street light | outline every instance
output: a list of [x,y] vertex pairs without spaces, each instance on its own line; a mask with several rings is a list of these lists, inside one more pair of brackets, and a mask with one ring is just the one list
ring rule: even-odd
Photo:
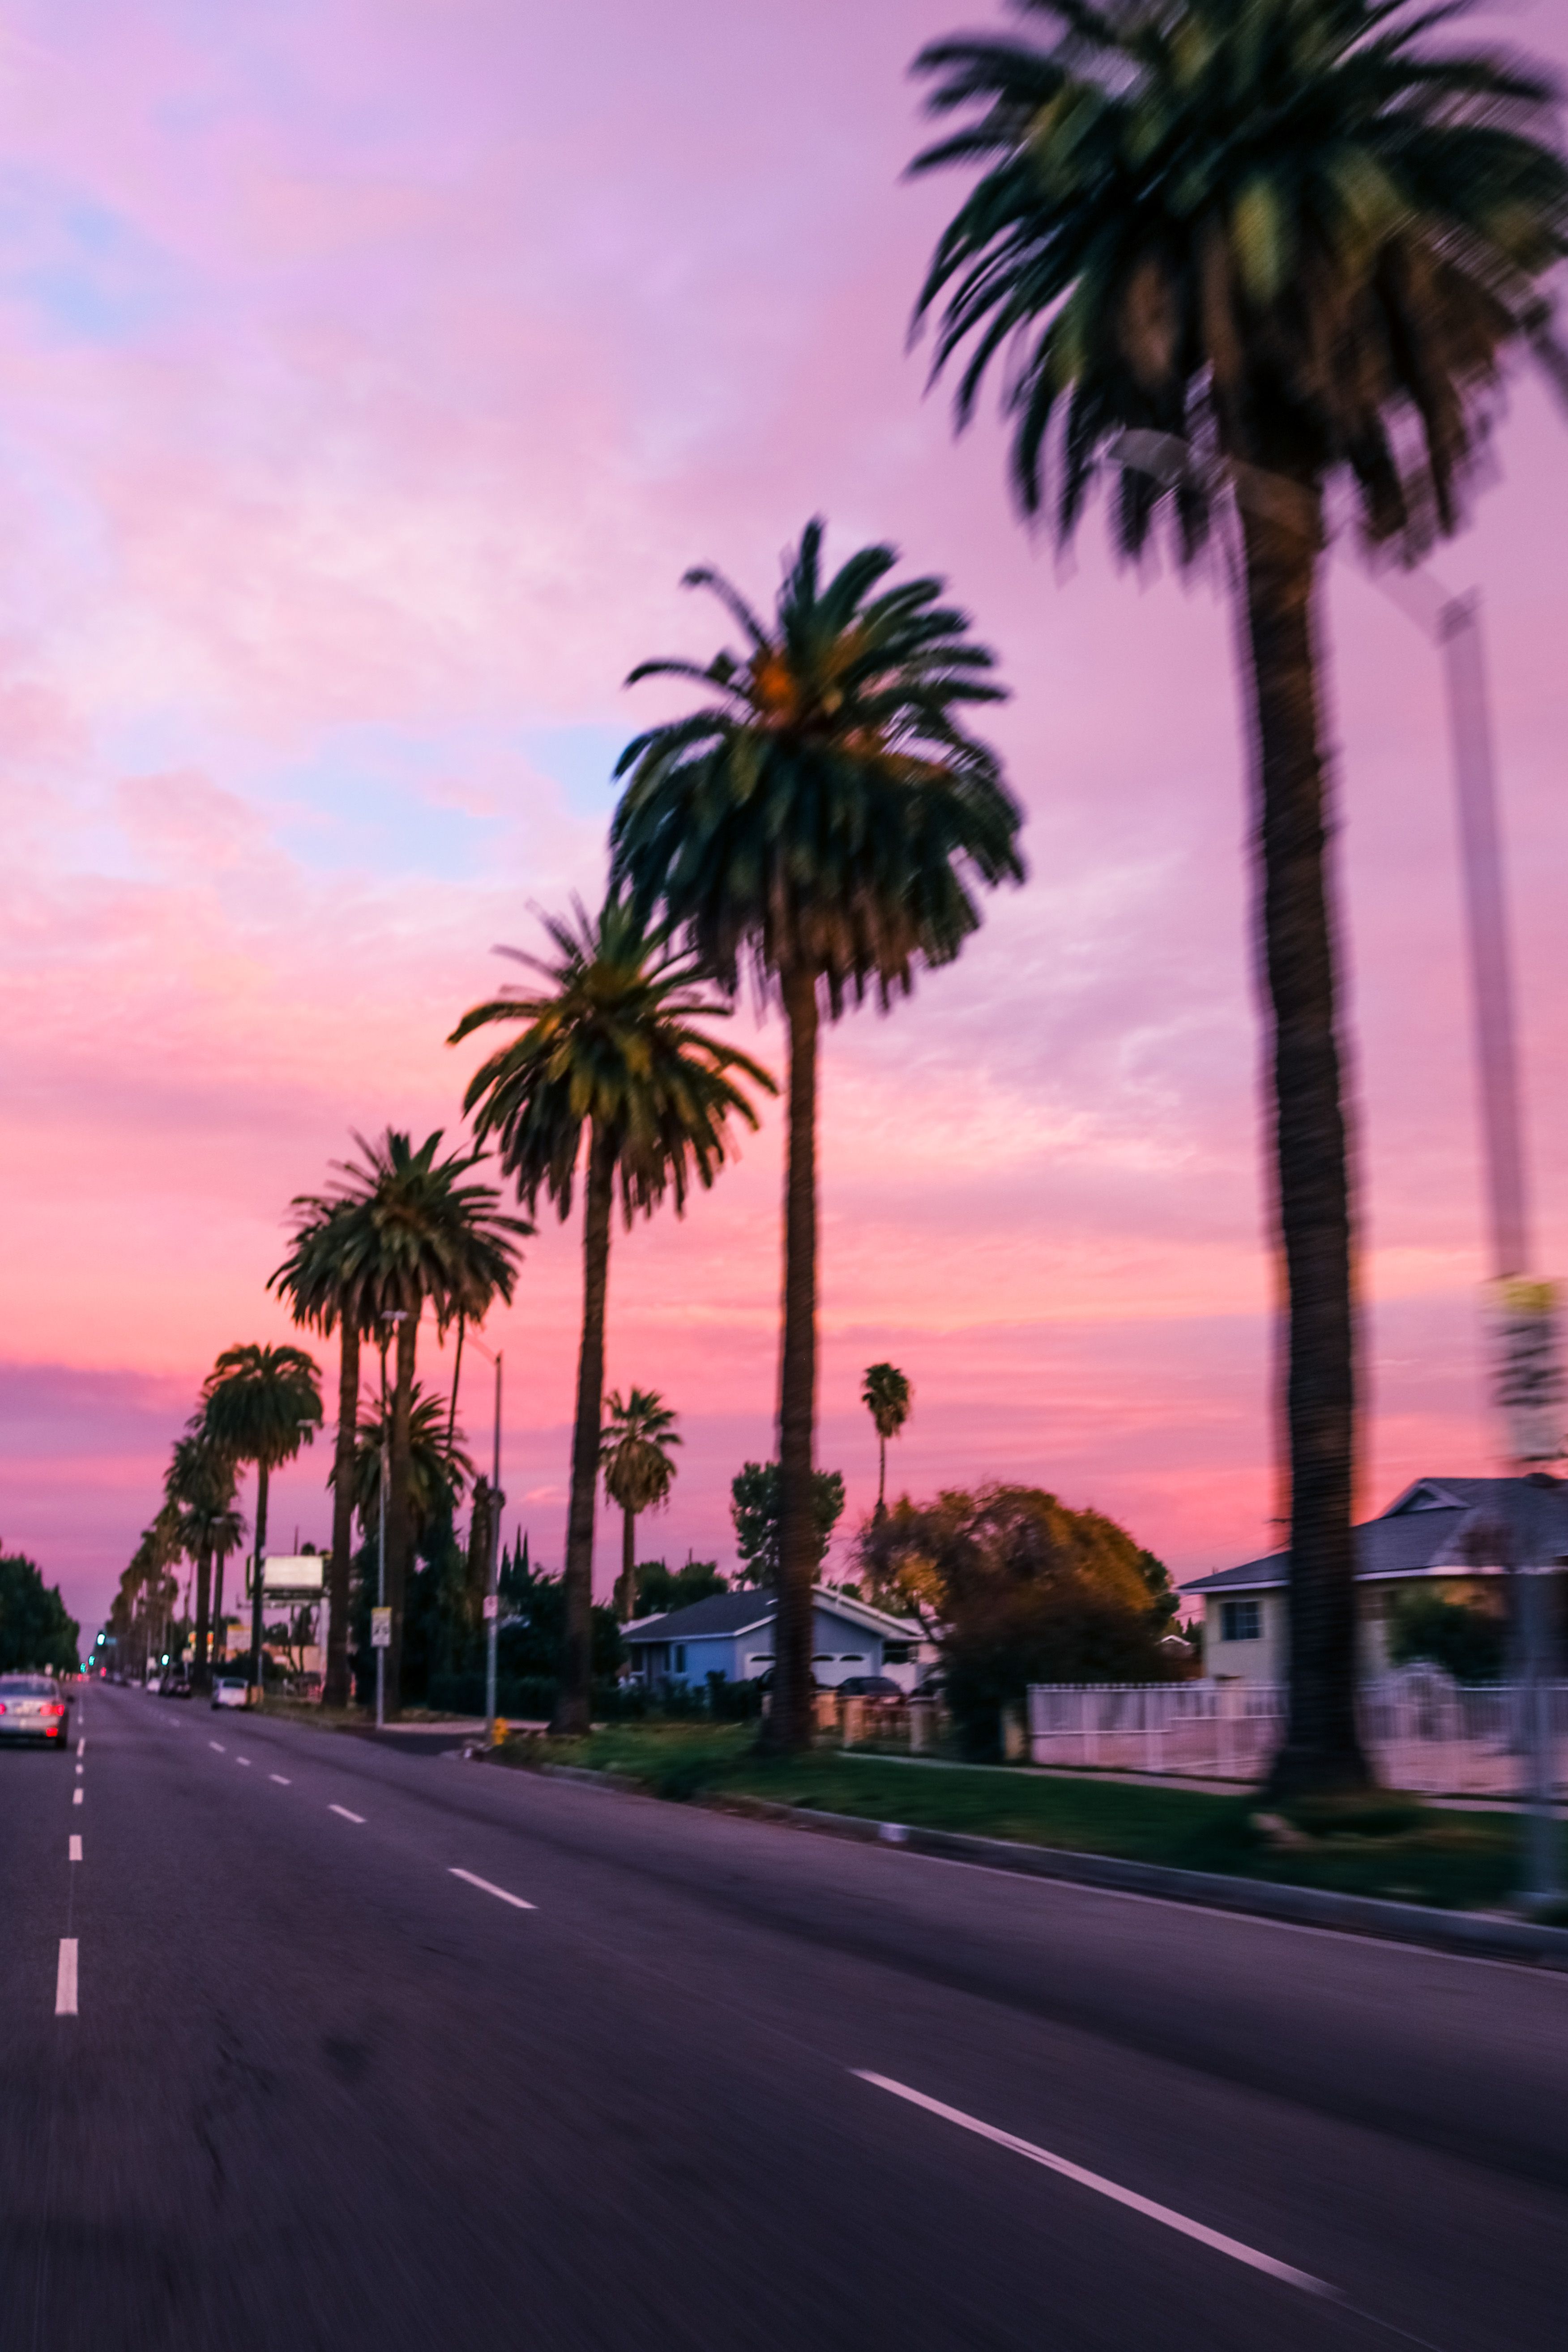
[[497,1707],[499,1632],[499,1555],[502,1496],[500,1485],[503,1350],[491,1351],[475,1336],[471,1340],[495,1367],[495,1382],[490,1538],[484,1606],[487,1637],[486,1682],[486,1747],[494,1747]]
[[[381,1320],[394,1327],[380,1345],[381,1409],[380,1506],[378,1513],[378,1612],[382,1612],[379,1631],[389,1637],[391,1628],[386,1617],[386,1528],[390,1487],[390,1435],[387,1418],[386,1363],[387,1346],[406,1317],[406,1310],[383,1310]],[[376,1727],[379,1733],[384,1727],[385,1662],[388,1640],[375,1641],[376,1674]]]

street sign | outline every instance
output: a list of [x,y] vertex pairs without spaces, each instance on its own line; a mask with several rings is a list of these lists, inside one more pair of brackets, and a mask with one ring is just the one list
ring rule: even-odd
[[499,1594],[489,1593],[483,1596],[482,1610],[483,1618],[487,1621],[499,1619]]
[[392,1611],[390,1607],[375,1607],[372,1609],[371,1644],[374,1649],[389,1649],[392,1642]]
[[1557,1331],[1558,1286],[1549,1282],[1514,1276],[1495,1285],[1497,1400],[1506,1430],[1509,1459],[1521,1465],[1555,1461],[1564,1453],[1564,1396]]

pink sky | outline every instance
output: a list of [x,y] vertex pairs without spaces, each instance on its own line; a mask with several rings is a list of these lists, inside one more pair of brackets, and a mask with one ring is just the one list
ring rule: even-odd
[[[530,908],[599,888],[613,752],[661,703],[619,682],[647,654],[713,649],[719,615],[677,588],[688,563],[711,559],[766,599],[784,545],[820,510],[838,548],[884,536],[950,578],[1016,691],[994,730],[1028,812],[1029,885],[994,902],[980,940],[892,1015],[847,1018],[825,1055],[822,1462],[847,1474],[852,1523],[873,1496],[876,1445],[857,1394],[864,1364],[890,1355],[918,1391],[891,1474],[917,1492],[994,1474],[1113,1511],[1184,1575],[1264,1549],[1276,1503],[1239,730],[1227,606],[1210,588],[1118,573],[1096,514],[1064,564],[1009,516],[993,425],[957,446],[903,341],[911,293],[959,184],[900,186],[920,130],[904,67],[925,37],[990,14],[912,0],[519,10],[510,0],[268,0],[12,9],[0,76],[0,745],[4,751],[5,1300],[0,1538],[35,1552],[89,1630],[157,1499],[165,1453],[222,1346],[289,1332],[265,1292],[291,1192],[318,1185],[355,1129],[457,1128],[476,1052],[441,1039],[498,976],[493,942],[533,943]],[[1417,1472],[1488,1467],[1477,1314],[1483,1230],[1451,795],[1435,658],[1410,623],[1345,562],[1328,594],[1364,1251],[1367,1508]],[[1485,594],[1521,992],[1541,1265],[1568,1265],[1565,863],[1561,772],[1568,430],[1534,386],[1520,386],[1473,528],[1437,569]],[[728,1479],[770,1448],[778,1293],[779,1126],[776,1110],[712,1194],[616,1245],[609,1378],[663,1389],[688,1439],[673,1505],[643,1549],[731,1559]],[[505,1485],[541,1558],[559,1558],[577,1311],[576,1230],[548,1225],[496,1330],[509,1369]],[[275,1532],[323,1539],[321,1449],[279,1480]],[[1507,38],[1568,60],[1568,9],[1559,0],[1497,20]]]

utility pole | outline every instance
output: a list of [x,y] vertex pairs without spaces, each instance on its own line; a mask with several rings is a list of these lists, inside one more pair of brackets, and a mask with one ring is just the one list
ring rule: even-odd
[[502,1350],[490,1351],[476,1336],[471,1341],[493,1364],[495,1372],[490,1527],[483,1611],[486,1626],[486,1748],[494,1747],[497,1703],[499,1637],[499,1562],[503,1497],[500,1486],[502,1402]]
[[378,1577],[377,1611],[381,1621],[376,1630],[376,1726],[378,1732],[384,1728],[385,1665],[387,1647],[384,1636],[389,1630],[386,1622],[386,1532],[390,1491],[390,1431],[388,1422],[386,1375],[387,1348],[405,1317],[404,1310],[385,1310],[380,1319],[393,1329],[382,1338],[380,1348],[381,1397],[380,1496],[378,1514]]

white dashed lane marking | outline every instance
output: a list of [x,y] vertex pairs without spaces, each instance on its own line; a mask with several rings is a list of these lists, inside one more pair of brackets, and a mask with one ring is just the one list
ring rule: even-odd
[[235,1759],[237,1765],[249,1767],[251,1760],[247,1757],[237,1756]]
[[75,1768],[76,1778],[81,1778],[84,1774],[84,1767],[82,1763],[78,1762]]
[[357,1825],[363,1825],[365,1818],[339,1804],[331,1803],[329,1809],[344,1819]]
[[79,1806],[83,1803],[83,1791],[79,1787],[73,1790],[73,1804]]
[[514,1907],[532,1912],[537,1906],[521,1897],[469,1872],[454,1866],[449,1873],[472,1886]]
[[79,1834],[71,1834],[68,1843],[68,1858],[71,1863],[79,1863],[83,1860],[82,1839]]
[[290,1780],[285,1776],[275,1773],[270,1773],[269,1778],[273,1782],[285,1787],[291,1785]]
[[60,1939],[58,1968],[55,2011],[57,2016],[78,2015],[78,1938],[67,1937]]
[[77,1754],[79,1759],[85,1752],[85,1738],[79,1738],[77,1748]]
[[215,1740],[209,1739],[208,1745],[211,1749],[220,1754],[226,1752],[223,1745]]
[[1339,2299],[1337,2290],[1316,2278],[1048,2151],[889,2078],[865,2070],[852,2069],[858,2079],[887,2092],[1142,2216],[1278,2280],[1315,2295]]

